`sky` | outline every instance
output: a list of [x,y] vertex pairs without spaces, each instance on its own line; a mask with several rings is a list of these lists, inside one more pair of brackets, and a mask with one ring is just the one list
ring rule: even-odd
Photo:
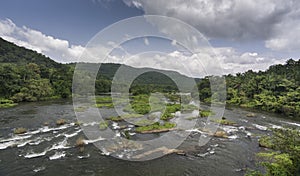
[[[201,57],[208,61],[203,61],[202,66],[208,69],[217,69],[212,66],[216,60],[220,63],[225,74],[243,72],[251,69],[256,71],[267,69],[270,65],[283,63],[290,58],[298,59],[300,52],[300,2],[296,0],[266,0],[262,1],[246,0],[178,0],[167,1],[157,0],[55,0],[48,1],[31,0],[2,0],[0,4],[0,37],[21,46],[34,50],[48,56],[57,62],[66,63],[80,60],[88,42],[100,31],[122,20],[132,17],[144,15],[162,15],[178,19],[198,30],[208,41],[211,47],[218,56],[217,60],[209,51],[203,49]],[[175,46],[176,40],[159,39],[154,37],[141,37],[129,41],[118,46],[106,62],[121,62],[127,56],[131,56],[135,62],[125,62],[132,65],[149,66],[163,69],[163,65],[172,65],[171,68],[178,69],[175,64],[179,62],[185,63],[193,76],[204,76],[198,71],[199,65],[195,64],[198,54],[188,56],[181,51],[184,46]],[[174,27],[166,23],[159,24],[161,28],[167,27],[171,32]],[[141,54],[149,51],[158,51],[151,54]],[[108,37],[114,38],[112,34]],[[116,45],[113,41],[109,43]]]

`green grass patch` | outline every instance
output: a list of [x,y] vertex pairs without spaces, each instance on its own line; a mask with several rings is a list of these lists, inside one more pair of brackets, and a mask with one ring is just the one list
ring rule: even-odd
[[160,122],[155,122],[155,123],[150,125],[144,126],[143,126],[136,128],[136,132],[142,133],[143,132],[150,132],[156,130],[160,130],[171,129],[175,127],[177,125],[174,123],[166,122],[163,124],[158,123]]
[[97,103],[95,106],[98,108],[113,108],[113,106],[114,108],[113,103]]
[[[154,96],[146,95],[143,94],[141,95],[132,96],[130,101],[130,105],[127,105],[123,110],[126,112],[141,114],[146,114],[151,112],[149,111],[154,112],[163,111],[164,109],[164,104],[161,100],[160,98]],[[151,103],[151,107],[150,105]]]
[[181,110],[181,105],[179,104],[167,104],[166,108],[164,112],[161,117],[161,120],[167,121],[173,118],[174,118],[174,113]]
[[202,117],[207,117],[213,115],[213,112],[209,110],[200,110],[199,112],[199,116]]
[[13,107],[17,105],[17,103],[15,103],[11,100],[5,99],[0,99],[0,108],[8,108]]
[[115,121],[115,122],[122,121],[125,119],[135,118],[139,118],[144,116],[141,114],[124,114],[126,115],[118,116],[112,116],[108,118],[108,120]]
[[213,122],[218,123],[224,125],[234,125],[237,123],[235,122],[224,119],[220,119],[222,120],[210,120]]
[[258,143],[259,141],[259,146],[265,148],[273,148],[273,144],[272,139],[270,136],[263,136],[259,139]]
[[142,119],[136,122],[135,123],[136,126],[145,126],[150,125],[154,123],[154,121],[146,119]]
[[100,130],[104,130],[108,128],[109,122],[107,121],[102,121],[101,123],[100,121],[99,128]]

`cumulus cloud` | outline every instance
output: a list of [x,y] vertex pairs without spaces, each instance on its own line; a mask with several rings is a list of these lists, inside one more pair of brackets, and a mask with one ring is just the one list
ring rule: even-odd
[[267,0],[263,1],[243,0],[221,0],[217,1],[205,0],[174,0],[170,1],[154,0],[123,0],[127,5],[139,8],[144,10],[145,14],[156,15],[163,15],[180,19],[190,24],[198,29],[201,33],[210,38],[236,40],[260,40],[265,41],[266,48],[267,47],[274,50],[300,49],[300,22],[300,2],[297,0]]
[[271,65],[276,64],[281,64],[285,62],[285,59],[277,60],[279,59],[261,55],[257,53],[249,52],[241,53],[237,52],[234,48],[228,47],[221,48],[201,48],[198,53],[191,54],[187,54],[181,51],[175,51],[167,53],[157,52],[146,52],[131,56],[126,56],[121,58],[117,56],[109,56],[109,62],[117,63],[121,63],[135,67],[139,68],[148,67],[165,70],[172,70],[188,76],[197,77],[203,77],[209,75],[215,75],[232,74],[240,72],[244,72],[251,69],[254,71],[265,70]]
[[39,31],[29,28],[25,26],[21,27],[16,26],[9,18],[5,20],[0,20],[0,36],[4,39],[14,43],[17,45],[25,47],[36,51],[42,53],[59,62],[67,62],[76,61],[84,50],[83,46],[77,45],[70,45],[67,40],[58,39],[51,36],[46,35]]

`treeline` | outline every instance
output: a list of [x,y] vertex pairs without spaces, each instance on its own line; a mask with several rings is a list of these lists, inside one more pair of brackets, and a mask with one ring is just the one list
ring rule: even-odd
[[[75,64],[59,64],[39,53],[15,45],[0,38],[0,98],[10,99],[16,102],[25,101],[35,101],[53,98],[66,98],[71,96],[72,88],[72,81]],[[239,73],[235,75],[226,75],[227,95],[227,103],[244,107],[254,108],[267,111],[284,114],[291,117],[295,117],[299,118],[300,114],[300,60],[297,61],[290,59],[283,66],[282,64],[271,66],[268,70],[256,72],[250,70],[244,73]],[[177,92],[178,89],[174,81],[160,71],[160,74],[154,69],[146,68],[148,72],[141,75],[133,82],[130,88],[130,92],[136,95],[141,94],[148,94],[152,92]],[[112,80],[116,72],[121,65],[119,64],[102,64],[95,83],[96,94],[105,93],[109,93],[111,89]],[[211,102],[211,97],[219,95],[212,95],[209,80],[213,78],[208,76],[201,79],[195,79],[198,87],[200,100],[206,102]],[[168,71],[164,71],[178,79],[177,81],[184,85],[191,79],[176,72]],[[139,69],[127,66],[124,67],[131,71],[139,71]],[[120,86],[127,83],[120,82]]]
[[[235,75],[226,75],[227,99],[227,104],[237,105],[242,107],[253,108],[257,109],[276,113],[280,113],[290,117],[294,117],[299,118],[300,116],[300,60],[296,61],[290,58],[284,65],[280,64],[271,66],[265,71],[253,72],[255,71],[250,70],[244,73],[238,73]],[[204,79],[199,80],[198,87],[201,101],[210,102],[211,94],[210,86],[209,77],[205,77]]]
[[72,79],[71,80],[73,74],[71,66],[65,66],[57,69],[40,66],[34,63],[24,64],[26,65],[21,65],[10,63],[0,63],[0,85],[1,83],[0,92],[0,97],[13,100],[14,102],[29,101],[36,101],[48,99],[53,98],[66,98],[71,95]]

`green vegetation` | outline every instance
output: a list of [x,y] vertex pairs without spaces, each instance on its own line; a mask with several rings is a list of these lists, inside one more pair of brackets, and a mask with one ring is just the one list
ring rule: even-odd
[[163,124],[158,123],[160,122],[155,122],[155,123],[150,125],[138,127],[136,128],[136,132],[142,133],[147,132],[153,132],[157,131],[160,132],[166,130],[166,131],[175,127],[177,125],[174,123],[166,122]]
[[27,129],[22,127],[18,128],[17,127],[14,131],[14,134],[22,134],[27,132]]
[[111,96],[98,96],[98,98],[97,96],[95,100],[96,102],[96,107],[99,108],[111,108],[115,107],[113,105]]
[[[66,98],[71,96],[72,81],[75,64],[59,64],[41,54],[15,45],[0,38],[0,98],[11,100],[15,103],[23,101],[37,101],[56,98]],[[244,107],[251,108],[283,114],[289,117],[300,118],[300,60],[297,61],[290,59],[283,65],[272,65],[268,70],[256,72],[250,70],[244,73],[237,73],[235,76],[231,75],[226,75],[227,97],[227,103]],[[178,92],[176,85],[170,78],[163,74],[165,72],[172,75],[180,82],[184,85],[188,81],[194,78],[189,78],[173,71],[161,71],[161,73],[154,69],[146,68],[147,72],[136,78],[130,88],[130,93],[138,96],[131,101],[131,105],[135,113],[142,114],[161,110],[161,105],[159,101],[153,100],[151,109],[149,103],[149,94],[157,92],[162,92],[170,100],[174,102],[182,102],[181,97],[175,92]],[[111,82],[116,72],[121,65],[119,64],[101,64],[100,70],[95,81],[95,93],[98,94],[110,92]],[[210,102],[212,97],[222,97],[217,93],[212,95],[210,88],[210,79],[218,78],[213,76],[209,76],[199,79],[195,79],[198,87],[200,100],[203,102]],[[114,107],[108,97],[105,101],[96,99],[97,107]],[[169,111],[163,115],[163,119],[168,119],[173,118]],[[195,107],[183,105],[182,110],[193,110]],[[140,69],[123,65],[127,70],[136,71]],[[122,87],[127,85],[121,81],[118,86]],[[9,105],[1,105],[5,107],[12,106],[10,102]],[[125,110],[130,111],[130,107],[125,107]],[[81,81],[87,80],[83,77]],[[202,115],[207,116],[207,114]]]
[[213,115],[212,111],[208,110],[200,110],[199,114],[201,118],[202,117],[207,117]]
[[180,111],[181,107],[181,105],[179,104],[167,104],[166,108],[164,112],[161,117],[161,120],[167,121],[173,118],[174,117],[174,113],[178,111]]
[[102,121],[101,123],[100,121],[99,128],[100,130],[104,130],[108,128],[109,122],[107,121]]
[[269,152],[262,152],[257,154],[258,159],[262,161],[258,163],[265,168],[266,172],[264,174],[257,171],[251,171],[246,175],[253,176],[289,176],[298,175],[300,172],[300,133],[298,130],[288,129],[273,129],[273,136],[266,136],[260,139],[260,146],[267,147],[273,150]]
[[136,126],[145,126],[150,125],[154,123],[154,121],[146,119],[142,119],[136,122],[135,123]]
[[125,114],[121,116],[112,116],[108,118],[108,120],[115,121],[115,122],[122,121],[126,119],[135,118],[139,118],[144,116],[140,114]]
[[145,94],[141,94],[141,95],[132,96],[131,98],[130,105],[126,106],[124,109],[125,112],[128,112],[142,114],[146,114],[150,112],[150,111],[153,112],[162,111],[164,106],[163,105],[160,99],[156,97]]
[[0,108],[7,108],[16,106],[17,104],[12,101],[13,100],[4,99],[0,99]]
[[110,120],[116,122],[125,120],[119,116],[112,116],[110,117],[106,120]]
[[235,76],[229,75],[226,77],[227,81],[227,99],[228,103],[246,107],[259,109],[261,110],[279,113],[292,117],[300,118],[300,60],[296,61],[289,59],[285,65],[274,65],[270,67],[267,71],[263,72],[262,71],[258,72],[248,71],[242,74],[238,74]]
[[211,120],[214,122],[224,125],[234,125],[237,123],[235,122],[224,119],[220,119],[222,120]]

